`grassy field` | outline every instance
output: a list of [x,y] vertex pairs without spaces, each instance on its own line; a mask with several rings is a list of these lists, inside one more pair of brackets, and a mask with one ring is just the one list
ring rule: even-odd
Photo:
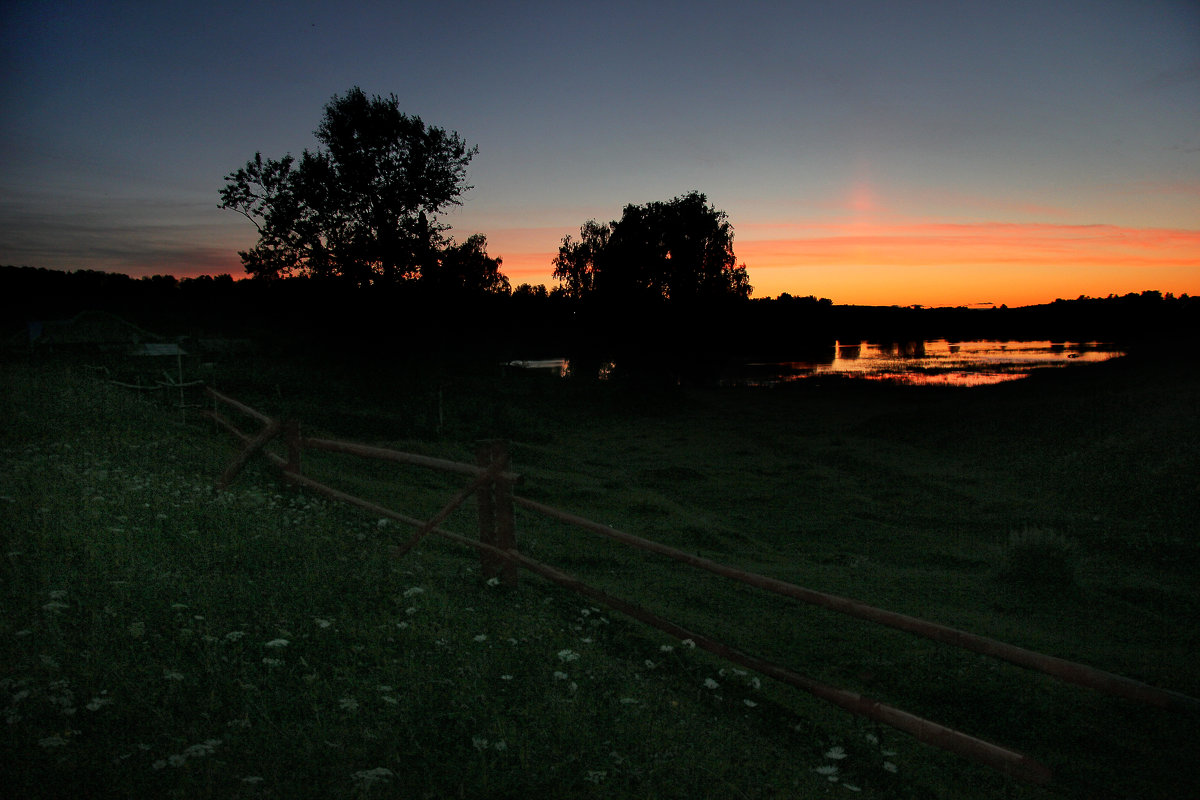
[[[283,797],[850,797],[905,798],[1185,797],[1200,785],[1198,717],[1141,707],[968,653],[749,590],[518,511],[520,549],[686,625],[810,675],[1029,754],[1056,771],[1051,788],[1027,787],[727,664],[529,576],[513,591],[481,580],[475,554],[433,538],[399,561],[386,550],[409,531],[284,486],[257,462],[221,495],[210,488],[234,449],[227,435],[67,368],[4,365],[0,465],[3,550],[0,702],[6,713],[0,782],[24,796]],[[717,560],[1200,696],[1200,547],[1196,539],[1200,381],[1194,366],[1136,358],[973,390],[899,388],[831,382],[773,390],[614,386],[409,365],[392,368],[315,358],[222,364],[208,376],[217,386],[271,414],[299,417],[308,431],[470,461],[476,439],[508,438],[524,496]],[[432,515],[462,483],[428,472],[311,453],[305,472],[418,517]],[[468,507],[444,526],[469,534],[474,522]]]

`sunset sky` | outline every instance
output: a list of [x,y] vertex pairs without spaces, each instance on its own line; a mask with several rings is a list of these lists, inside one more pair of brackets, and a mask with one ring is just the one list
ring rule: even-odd
[[479,145],[463,206],[443,217],[457,239],[482,232],[512,283],[553,283],[550,262],[562,238],[590,219],[615,220],[625,204],[665,200],[696,189],[727,214],[757,297],[812,294],[851,304],[1018,305],[1149,289],[1200,295],[1200,3],[1195,0],[996,0],[992,2],[566,2],[24,2],[0,3],[0,264],[113,270],[133,274],[243,273],[236,251],[253,245],[256,231],[245,218],[216,206],[224,177],[259,151],[271,158],[317,146],[312,134],[329,99],[357,84],[369,94],[397,94],[402,109]]

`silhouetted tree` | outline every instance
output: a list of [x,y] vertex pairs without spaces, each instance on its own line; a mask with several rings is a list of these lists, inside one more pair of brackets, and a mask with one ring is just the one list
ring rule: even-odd
[[744,265],[737,266],[733,249],[733,231],[725,213],[709,205],[705,195],[694,191],[669,201],[625,206],[621,219],[603,226],[592,219],[581,228],[579,241],[564,237],[554,264],[554,274],[569,297],[594,297],[622,303],[657,299],[677,304],[728,298],[747,298],[752,290]]
[[510,294],[510,281],[499,270],[503,259],[489,257],[486,251],[486,236],[476,233],[460,244],[449,243],[443,251],[439,260],[429,268],[425,281],[433,288],[444,293],[495,294]]
[[442,234],[447,228],[437,223],[437,213],[460,202],[459,198],[470,186],[465,184],[466,167],[477,151],[457,135],[400,112],[396,95],[368,97],[356,86],[342,96],[333,96],[315,135],[323,147],[314,152],[306,149],[298,161],[289,153],[279,160],[263,159],[260,152],[242,168],[228,175],[219,206],[245,215],[258,228],[259,240],[251,250],[240,253],[247,273],[261,278],[297,275],[343,278],[357,285],[390,284],[418,277],[431,268],[448,245]]
[[549,295],[547,288],[544,284],[533,285],[528,283],[522,283],[515,288],[512,293],[512,298],[521,300],[542,301],[548,300]]
[[565,296],[578,299],[590,296],[595,288],[595,279],[601,256],[608,244],[612,226],[617,224],[603,225],[594,220],[590,220],[581,227],[579,241],[573,240],[570,235],[563,238],[558,254],[553,261],[554,269],[553,275],[559,282],[559,287]]

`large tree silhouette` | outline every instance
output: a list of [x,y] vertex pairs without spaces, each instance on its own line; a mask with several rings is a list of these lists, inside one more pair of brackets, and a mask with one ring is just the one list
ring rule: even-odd
[[733,249],[733,231],[725,213],[710,205],[704,194],[694,191],[665,202],[625,206],[621,219],[604,225],[591,220],[581,228],[579,241],[565,236],[554,261],[554,275],[566,295],[618,303],[663,301],[678,305],[732,298],[746,299],[752,291],[744,265],[737,265]]
[[[305,276],[342,278],[356,285],[394,284],[437,272],[442,256],[453,245],[443,235],[448,228],[438,223],[437,214],[454,205],[468,188],[465,169],[477,151],[457,135],[400,112],[396,95],[368,97],[356,86],[342,96],[333,96],[314,135],[322,146],[315,151],[305,150],[297,161],[290,153],[279,159],[263,159],[260,152],[242,168],[226,176],[226,186],[220,191],[221,207],[241,213],[255,224],[260,238],[251,250],[239,253],[247,272],[256,277]],[[472,263],[487,267],[486,254]]]

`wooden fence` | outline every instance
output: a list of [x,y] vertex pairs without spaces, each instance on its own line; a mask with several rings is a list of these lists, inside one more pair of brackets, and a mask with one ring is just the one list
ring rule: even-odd
[[139,376],[136,383],[118,380],[110,376],[110,369],[106,366],[84,366],[88,370],[103,375],[102,379],[111,385],[140,392],[163,392],[161,396],[169,401],[177,389],[177,400],[173,405],[180,410],[181,416],[185,420],[188,409],[202,408],[198,402],[189,403],[184,390],[205,386],[205,381],[197,379],[185,381],[183,377],[182,362],[180,357],[177,376],[172,376],[169,371],[162,371],[163,378],[156,378],[152,381],[148,379],[144,384]]
[[[507,585],[516,585],[519,567],[666,633],[761,674],[800,689],[851,712],[904,731],[919,740],[1031,783],[1046,784],[1052,780],[1052,771],[1034,759],[844,689],[830,686],[681,626],[627,600],[621,599],[521,553],[516,546],[514,507],[537,513],[584,530],[763,590],[1036,670],[1065,681],[1169,710],[1200,713],[1200,699],[1158,688],[1115,674],[934,623],[741,570],[651,541],[528,499],[514,496],[513,489],[523,478],[512,470],[505,443],[489,440],[480,444],[475,465],[347,442],[302,436],[298,424],[278,421],[208,387],[208,397],[262,423],[262,429],[255,435],[244,433],[216,409],[208,414],[222,427],[236,436],[244,445],[217,481],[218,488],[225,488],[258,452],[280,468],[286,481],[417,528],[411,537],[392,551],[401,556],[431,533],[479,550],[485,578],[498,578]],[[301,474],[303,450],[322,450],[425,467],[466,476],[471,480],[434,516],[422,521],[328,486]],[[478,538],[472,538],[438,527],[473,494],[477,498]],[[281,437],[286,444],[286,458],[265,448],[269,441]]]

